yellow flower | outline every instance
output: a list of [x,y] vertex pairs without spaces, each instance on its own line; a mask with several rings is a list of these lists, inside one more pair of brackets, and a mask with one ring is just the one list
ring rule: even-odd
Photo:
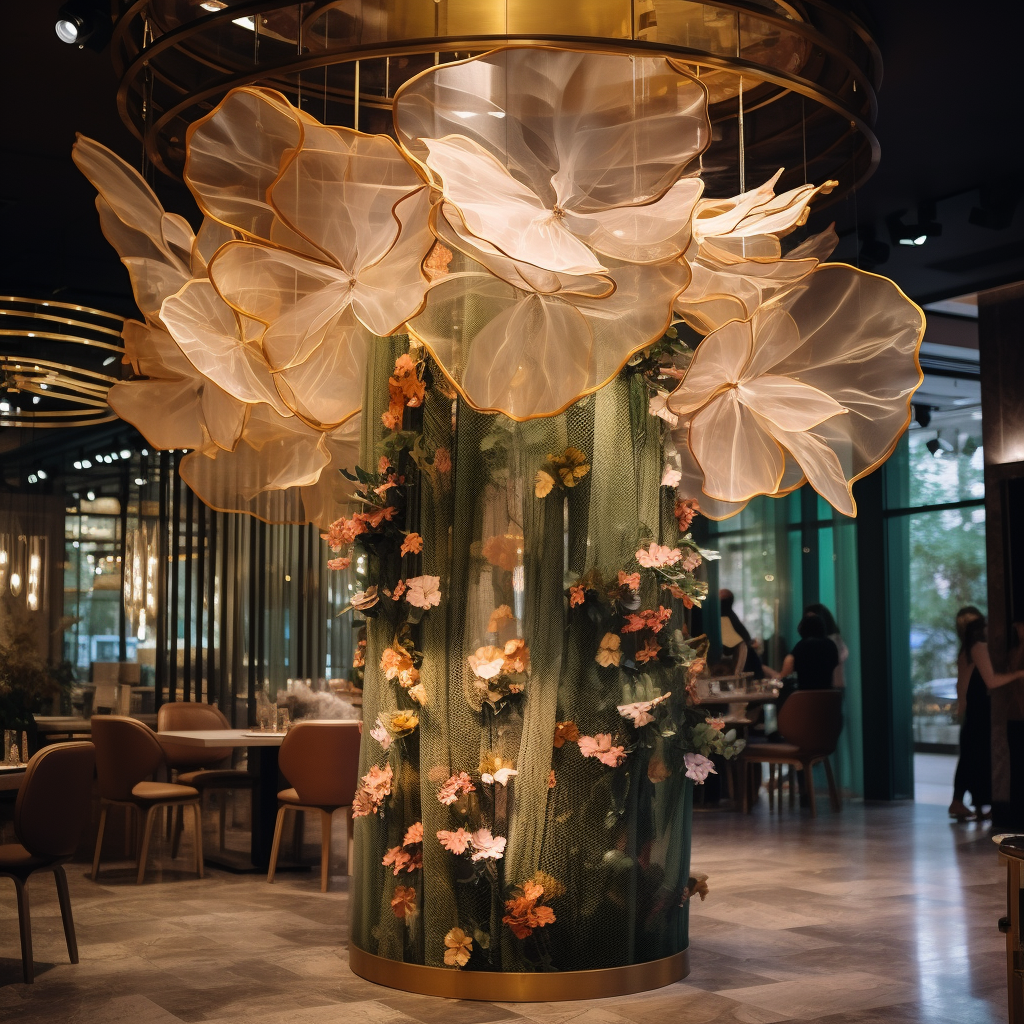
[[471,956],[473,940],[460,928],[452,928],[444,938],[446,948],[444,956],[445,964],[450,965],[465,966]]
[[557,469],[562,484],[568,488],[574,487],[590,471],[590,466],[584,453],[575,447],[568,447],[562,456],[549,456],[551,462]]
[[605,634],[600,643],[595,659],[598,664],[603,667],[619,666],[622,654],[620,649],[621,639],[619,635],[611,632]]
[[555,481],[552,475],[544,470],[540,470],[536,473],[535,480],[535,497],[542,498],[546,496],[552,491]]
[[402,737],[411,734],[417,727],[419,723],[418,715],[410,711],[399,711],[391,714],[390,725],[390,732],[397,737]]

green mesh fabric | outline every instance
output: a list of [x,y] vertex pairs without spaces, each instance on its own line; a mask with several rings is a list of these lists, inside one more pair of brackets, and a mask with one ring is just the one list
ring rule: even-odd
[[[582,756],[576,743],[552,747],[556,723],[572,719],[584,735],[633,733],[616,706],[634,700],[634,675],[599,667],[594,657],[603,631],[585,614],[569,612],[565,589],[590,572],[613,581],[643,541],[677,542],[671,491],[660,487],[663,455],[660,423],[647,412],[648,393],[640,378],[626,373],[558,416],[520,423],[471,409],[451,392],[436,367],[428,361],[422,425],[424,450],[447,449],[453,462],[450,473],[422,472],[408,514],[424,540],[421,573],[439,576],[443,600],[419,624],[420,678],[427,695],[415,734],[392,743],[386,755],[368,735],[379,715],[416,706],[377,667],[392,636],[380,619],[368,620],[364,688],[363,774],[386,759],[394,771],[393,792],[381,813],[357,818],[352,941],[367,952],[401,961],[444,967],[445,935],[458,927],[473,939],[473,956],[463,970],[577,970],[627,965],[668,956],[686,947],[692,783],[683,776],[682,753],[669,729],[634,745],[618,769]],[[502,644],[519,635],[529,647],[530,669],[525,692],[493,705],[482,699],[467,659],[486,644]],[[502,921],[506,900],[540,870],[565,888],[547,901],[556,919],[521,939]],[[362,465],[376,464],[381,417],[388,404],[387,378],[404,341],[393,338],[380,344],[367,374]],[[445,850],[435,835],[483,823],[507,841],[503,857],[476,865]],[[571,445],[586,454],[592,469],[575,487],[538,498],[534,490],[537,470]],[[396,876],[381,861],[417,821],[423,822],[423,868]],[[654,682],[675,707],[685,702],[685,672],[653,668]],[[475,790],[447,807],[437,797],[442,782],[461,771],[473,777]],[[642,609],[674,604],[673,627],[682,624],[682,608],[646,580],[639,596]],[[396,886],[415,887],[417,914],[399,918],[391,906]],[[505,784],[484,785],[480,771],[497,763],[517,771]],[[505,604],[515,615],[491,630],[491,614]],[[669,772],[651,772],[652,758]]]

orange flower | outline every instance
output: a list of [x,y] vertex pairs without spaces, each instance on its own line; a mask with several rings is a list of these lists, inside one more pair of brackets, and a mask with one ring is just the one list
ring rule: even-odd
[[404,580],[399,580],[392,595],[392,600],[397,601],[401,598],[407,588],[406,584]]
[[545,895],[543,886],[532,881],[526,881],[522,887],[522,894],[504,902],[507,913],[501,920],[508,925],[517,938],[523,939],[532,934],[535,929],[554,922],[557,918],[550,906],[538,905],[538,901]]
[[378,529],[384,521],[391,521],[397,515],[398,511],[397,507],[391,506],[387,506],[372,513],[357,513],[356,518],[362,518],[369,527],[373,529]]
[[395,887],[391,903],[394,914],[399,918],[412,918],[419,912],[416,903],[416,889],[400,885]]
[[582,583],[569,587],[569,607],[572,608],[583,604],[585,600],[585,589]]
[[398,677],[401,672],[413,669],[413,662],[407,651],[403,648],[390,646],[383,651],[381,658],[380,667],[387,679],[392,680]]
[[390,430],[396,430],[400,423],[400,416],[389,410],[389,411],[383,413],[381,417],[383,425]]
[[444,958],[446,965],[465,966],[471,957],[473,940],[460,928],[452,928],[444,937],[445,949]]
[[530,654],[524,640],[520,638],[514,638],[505,643],[504,650],[504,659],[501,672],[509,674],[525,672],[529,669]]
[[449,265],[453,257],[452,251],[440,242],[435,242],[423,263],[423,269],[426,275],[432,282],[448,274],[449,270]]
[[662,649],[652,638],[645,641],[643,648],[637,651],[635,658],[637,662],[642,664],[655,659]]
[[378,473],[383,474],[391,467],[390,459],[386,455],[382,455],[378,462]]
[[508,571],[514,570],[519,562],[519,552],[523,539],[517,536],[497,535],[487,539],[482,548],[482,555],[491,564]]
[[436,450],[434,458],[434,467],[440,474],[448,474],[451,470],[452,466],[450,453],[447,448],[441,447]]
[[604,635],[600,642],[595,661],[603,667],[618,666],[621,662],[621,639],[619,635],[609,632]]
[[509,605],[503,603],[491,613],[488,623],[487,632],[492,633],[497,632],[504,621],[513,620],[515,617]]
[[346,570],[351,564],[351,558],[347,557],[328,560],[328,568],[332,570]]
[[697,499],[677,499],[674,510],[680,532],[686,533],[695,517],[701,511]]
[[548,785],[549,790],[555,788],[556,784],[556,777],[554,769],[551,769],[549,774]]
[[574,722],[570,720],[556,723],[553,740],[553,748],[560,748],[567,742],[574,742],[578,741],[580,734],[578,728]]
[[618,584],[620,588],[627,587],[634,592],[638,592],[640,585],[640,574],[637,572],[629,574],[621,570],[618,573]]
[[418,553],[422,552],[423,546],[423,537],[419,534],[414,532],[408,534],[402,542],[400,553],[403,556],[410,553]]

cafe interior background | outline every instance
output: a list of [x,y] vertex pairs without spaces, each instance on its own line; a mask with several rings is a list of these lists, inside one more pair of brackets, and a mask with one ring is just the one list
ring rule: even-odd
[[[197,877],[194,823],[158,819],[139,873],[139,838],[114,809],[97,846],[103,769],[66,866],[79,948],[70,964],[57,894],[42,871],[29,884],[34,945],[25,961],[14,898],[0,897],[0,1005],[12,1020],[264,1021],[627,1021],[994,1021],[1007,1015],[1006,878],[992,835],[1024,831],[1024,682],[991,691],[991,813],[949,818],[958,747],[956,610],[983,609],[995,668],[1021,668],[1013,623],[1024,620],[1024,402],[1024,218],[1012,70],[1023,17],[1013,2],[972,10],[952,3],[612,0],[562,8],[525,2],[72,2],[5,9],[0,350],[0,713],[4,729],[3,843],[18,843],[16,799],[29,755],[91,736],[90,716],[127,716],[154,728],[163,705],[214,703],[239,736],[224,763],[245,774],[202,805],[204,871]],[[786,413],[789,435],[821,426],[786,407],[732,438],[721,420],[699,440],[699,418],[744,371],[699,390],[700,359],[739,322],[768,345],[771,308],[829,323],[842,355],[816,379],[807,326],[800,374],[830,395],[863,385],[830,485],[792,440],[785,467],[764,487],[746,456]],[[770,668],[781,669],[809,604],[831,609],[846,645],[840,728],[824,769],[767,771],[752,754],[779,723],[775,688],[740,677],[722,638],[721,587]],[[362,721],[344,797],[303,801],[266,884],[278,791],[298,782],[278,772],[275,704],[292,720]],[[278,362],[262,333],[306,295],[364,275],[368,284],[317,344]],[[726,200],[762,189],[781,166],[774,222],[704,230],[696,213],[730,219]],[[390,240],[358,271],[329,218],[356,225]],[[614,222],[644,237],[631,248],[601,233],[599,213],[658,201],[662,212]],[[559,160],[568,161],[550,235],[521,225],[543,206]],[[592,131],[612,152],[542,136],[571,107],[580,139]],[[516,307],[522,352],[480,360]],[[356,526],[355,512],[386,508],[394,487],[402,520]],[[573,292],[612,278],[625,302]],[[423,143],[465,133],[462,147]]]

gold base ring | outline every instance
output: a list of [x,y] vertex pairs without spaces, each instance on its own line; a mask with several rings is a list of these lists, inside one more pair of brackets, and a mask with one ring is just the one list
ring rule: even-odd
[[371,983],[421,994],[459,999],[508,1002],[552,1001],[620,996],[662,987],[685,978],[689,973],[688,948],[662,959],[632,965],[602,969],[559,972],[519,972],[467,971],[399,962],[371,954],[349,943],[349,963],[354,973]]

